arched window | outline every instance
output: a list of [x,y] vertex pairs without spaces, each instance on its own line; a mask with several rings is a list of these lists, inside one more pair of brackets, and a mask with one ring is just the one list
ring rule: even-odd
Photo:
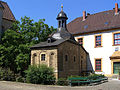
[[62,27],[64,27],[64,20],[62,20]]
[[50,53],[50,66],[53,67],[54,65],[54,53],[52,53],[54,52]]
[[76,60],[75,55],[74,57],[74,63]]
[[68,55],[65,55],[65,61],[68,61]]
[[32,64],[35,65],[36,61],[37,57],[36,59],[37,55],[38,54],[34,53],[33,56]]
[[59,21],[59,25],[57,26],[61,27],[61,21]]
[[54,55],[54,53],[51,53],[51,55]]
[[50,60],[53,60],[54,59],[54,55],[53,51],[50,55]]
[[41,61],[45,61],[46,57],[46,54],[41,54]]
[[83,68],[83,64],[82,66],[83,62],[81,59],[81,71]]

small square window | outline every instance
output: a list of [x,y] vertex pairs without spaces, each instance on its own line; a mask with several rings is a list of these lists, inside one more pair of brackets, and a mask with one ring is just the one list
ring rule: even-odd
[[41,61],[45,61],[45,54],[41,54]]

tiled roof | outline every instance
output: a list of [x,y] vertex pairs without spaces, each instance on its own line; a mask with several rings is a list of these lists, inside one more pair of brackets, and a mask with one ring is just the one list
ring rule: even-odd
[[30,48],[32,49],[33,48],[37,48],[48,47],[57,46],[62,43],[66,41],[69,41],[75,44],[79,45],[79,43],[75,41],[74,36],[73,38],[72,34],[69,33],[66,28],[58,28],[57,31],[52,33],[48,39],[50,39],[50,42],[46,41],[44,42],[40,42],[40,43],[35,45]]
[[87,33],[85,34],[92,32],[98,31],[111,29],[116,28],[120,28],[120,10],[118,15],[115,15],[115,10],[113,9],[114,10],[105,11],[98,13],[90,15],[87,16],[85,21],[82,21],[82,17],[79,17],[69,23],[68,23],[67,27],[69,32],[75,35],[80,34]]
[[47,42],[49,41],[41,42],[39,43],[29,48],[32,48],[30,49],[38,48],[49,47],[56,46],[64,42],[65,41],[67,40],[61,39],[59,40],[57,40],[53,42],[49,43]]
[[80,46],[80,44],[79,43],[75,41],[70,39],[65,39],[67,40],[63,39],[58,39],[60,40],[57,40],[53,42],[48,43],[48,41],[42,42],[39,43],[29,48],[32,48],[30,49],[39,48],[48,47],[52,47],[57,46],[66,41],[68,41],[75,44]]
[[14,16],[7,3],[2,1],[0,1],[0,5],[1,3],[4,9],[3,10],[3,19],[12,20],[10,21],[15,21],[15,17]]

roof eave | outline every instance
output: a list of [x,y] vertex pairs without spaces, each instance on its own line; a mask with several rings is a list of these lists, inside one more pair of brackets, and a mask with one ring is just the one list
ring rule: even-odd
[[34,47],[28,47],[32,50],[35,49],[46,48],[53,47],[57,47],[59,45],[54,45],[50,46],[46,46]]
[[111,31],[117,29],[115,30],[120,29],[120,26],[115,26],[117,27],[113,27],[101,29],[97,29],[93,31],[86,32],[78,33],[73,33],[74,36],[82,35],[87,34],[95,33],[100,32]]

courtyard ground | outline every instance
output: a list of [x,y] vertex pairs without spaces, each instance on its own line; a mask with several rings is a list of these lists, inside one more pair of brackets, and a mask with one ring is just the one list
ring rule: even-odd
[[120,90],[120,80],[108,80],[110,81],[102,84],[101,84],[93,86],[77,86],[73,87],[67,86],[58,86],[44,85],[40,85],[28,84],[24,83],[12,82],[4,81],[0,81],[0,90]]

